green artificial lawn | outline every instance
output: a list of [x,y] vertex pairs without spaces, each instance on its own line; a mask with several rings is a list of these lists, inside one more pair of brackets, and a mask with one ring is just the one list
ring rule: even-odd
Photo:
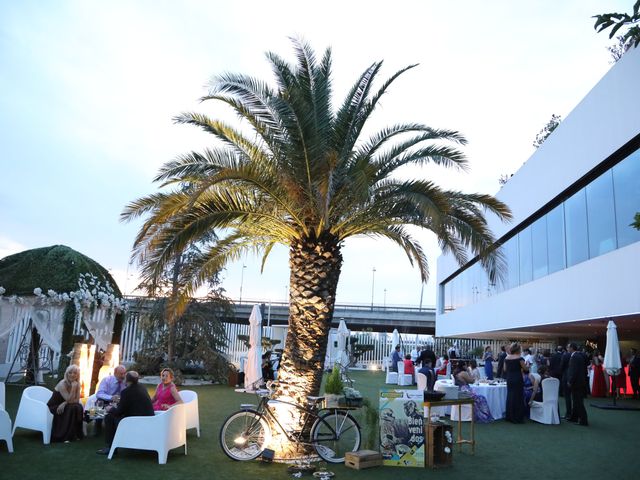
[[[431,478],[464,479],[506,478],[545,480],[554,478],[575,479],[608,478],[637,479],[640,465],[640,411],[616,411],[591,408],[590,403],[611,403],[609,399],[588,399],[586,403],[591,426],[587,428],[564,422],[558,426],[548,426],[531,422],[521,425],[515,425],[502,421],[476,426],[476,452],[473,457],[466,446],[462,454],[455,448],[451,467],[434,470],[411,468],[382,467],[360,471],[348,469],[342,465],[327,465],[339,478],[362,479],[388,479],[395,475],[404,480]],[[82,441],[68,444],[43,445],[40,433],[19,428],[14,438],[14,454],[8,454],[4,442],[0,441],[0,479],[49,479],[80,478],[84,479],[125,478],[137,480],[170,478],[209,479],[258,479],[263,480],[292,478],[283,464],[264,464],[257,461],[235,462],[225,456],[219,445],[218,433],[222,423],[241,403],[255,403],[255,397],[237,393],[230,387],[217,385],[192,388],[199,394],[201,437],[197,438],[194,429],[188,432],[188,455],[184,456],[182,448],[171,451],[166,465],[158,465],[156,452],[122,450],[111,460],[94,452],[103,446],[102,438],[91,436]],[[379,372],[352,372],[356,387],[364,395],[376,401],[378,389],[384,386],[384,375]],[[7,389],[7,411],[14,420],[22,387],[8,385]],[[620,404],[640,407],[640,401],[622,400]]]

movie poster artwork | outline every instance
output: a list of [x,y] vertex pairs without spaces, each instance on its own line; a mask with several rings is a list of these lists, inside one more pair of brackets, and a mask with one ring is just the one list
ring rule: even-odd
[[383,465],[388,466],[417,467],[424,467],[425,453],[423,392],[415,390],[387,389],[381,389],[379,403],[380,443],[380,451],[383,457]]

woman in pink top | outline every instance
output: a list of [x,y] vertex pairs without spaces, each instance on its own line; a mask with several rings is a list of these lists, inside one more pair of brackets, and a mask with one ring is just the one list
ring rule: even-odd
[[163,411],[168,409],[173,405],[177,403],[183,403],[181,398],[174,383],[173,384],[174,374],[170,368],[166,368],[161,371],[161,383],[157,386],[155,394],[151,399],[153,404],[153,409],[156,411]]

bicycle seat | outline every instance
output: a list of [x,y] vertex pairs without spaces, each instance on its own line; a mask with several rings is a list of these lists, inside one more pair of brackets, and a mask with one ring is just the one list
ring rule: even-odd
[[312,404],[316,404],[324,400],[325,397],[323,396],[307,396],[307,401]]

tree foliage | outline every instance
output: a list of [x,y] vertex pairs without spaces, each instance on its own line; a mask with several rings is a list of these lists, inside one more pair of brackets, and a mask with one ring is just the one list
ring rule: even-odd
[[560,115],[552,114],[551,118],[543,128],[536,136],[533,145],[535,148],[539,148],[544,142],[559,125],[562,120]]
[[639,230],[640,230],[640,212],[639,212],[635,214],[633,223],[630,225],[633,227]]
[[[418,123],[401,123],[384,128],[365,139],[361,138],[365,124],[390,85],[415,64],[398,71],[375,90],[374,82],[383,65],[376,61],[362,73],[338,108],[332,105],[331,52],[328,48],[319,60],[308,44],[293,40],[296,62],[293,66],[275,53],[267,53],[276,79],[276,89],[262,80],[239,74],[226,73],[215,77],[204,100],[226,104],[243,120],[243,129],[198,113],[185,113],[174,119],[181,124],[195,125],[219,140],[218,146],[184,155],[164,165],[155,180],[163,187],[179,187],[171,191],[153,194],[130,203],[121,214],[124,220],[147,217],[134,243],[134,254],[145,260],[144,276],[151,279],[157,277],[176,254],[214,229],[225,229],[226,236],[210,247],[189,268],[192,290],[227,263],[253,251],[262,252],[264,262],[275,244],[289,245],[303,239],[334,238],[340,244],[349,237],[361,235],[386,238],[399,245],[419,268],[423,281],[428,278],[427,256],[406,227],[415,225],[435,232],[445,253],[450,252],[461,262],[466,262],[468,253],[487,253],[493,241],[482,212],[487,210],[504,219],[511,217],[507,206],[489,195],[443,190],[428,179],[399,180],[393,175],[404,166],[439,165],[460,170],[467,169],[467,160],[455,146],[467,144],[465,138],[457,131],[437,129]],[[483,255],[482,264],[494,274],[498,255]],[[187,181],[193,187],[187,192],[181,186]]]
[[634,5],[632,14],[622,13],[609,13],[593,16],[596,20],[594,26],[597,32],[601,32],[610,28],[609,37],[611,39],[623,28],[627,30],[621,35],[623,44],[627,49],[632,45],[636,48],[640,42],[640,0],[637,0]]

